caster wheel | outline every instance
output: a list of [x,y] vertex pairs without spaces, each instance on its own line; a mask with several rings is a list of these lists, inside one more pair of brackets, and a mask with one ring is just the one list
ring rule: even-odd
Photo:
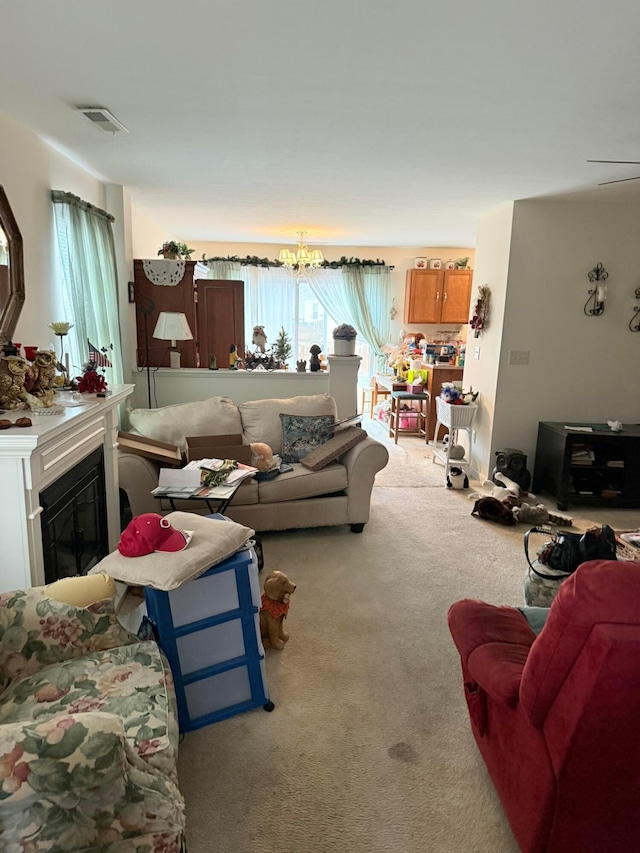
[[273,702],[269,701],[263,707],[264,711],[270,712],[274,710],[275,706]]

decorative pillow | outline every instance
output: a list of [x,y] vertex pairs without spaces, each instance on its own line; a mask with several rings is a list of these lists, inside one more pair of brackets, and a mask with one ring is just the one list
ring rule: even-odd
[[175,529],[193,531],[193,536],[187,548],[179,552],[157,552],[138,557],[124,557],[117,550],[111,553],[90,570],[89,575],[101,572],[130,585],[147,586],[166,591],[174,589],[186,582],[197,577],[234,554],[255,534],[253,530],[235,522],[209,519],[193,513],[175,511],[165,517]]
[[168,406],[155,409],[134,409],[129,414],[130,425],[138,432],[148,438],[174,444],[178,446],[182,452],[186,452],[186,436],[215,435],[226,435],[240,433],[242,429],[239,411],[235,403],[228,397],[215,396],[206,400]]
[[282,461],[286,463],[299,462],[311,451],[325,443],[333,436],[334,415],[308,416],[302,415],[280,414],[282,425]]
[[247,401],[238,405],[242,423],[242,431],[246,443],[265,442],[270,446],[274,454],[281,454],[283,433],[280,418],[280,413],[296,415],[332,415],[337,418],[337,409],[335,399],[327,393],[312,395],[304,395],[287,398],[272,398],[264,400]]
[[308,453],[301,461],[303,466],[313,471],[319,471],[333,461],[367,437],[367,433],[359,427],[347,427],[336,432],[334,436],[326,442]]

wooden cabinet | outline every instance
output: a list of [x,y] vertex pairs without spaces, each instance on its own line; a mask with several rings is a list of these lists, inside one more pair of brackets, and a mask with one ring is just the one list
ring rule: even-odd
[[244,329],[244,285],[242,281],[230,280],[196,280],[197,302],[197,337],[201,367],[209,367],[212,355],[216,357],[218,368],[229,368],[230,344],[236,344],[238,353],[241,357],[245,352]]
[[422,269],[411,269],[407,271],[405,304],[405,322],[418,324],[437,323],[467,323],[469,319],[469,310],[473,271],[469,269],[443,270]]
[[571,504],[581,503],[599,506],[622,507],[640,507],[640,425],[623,425],[622,432],[614,433],[604,424],[595,425],[592,432],[571,431],[567,426],[584,426],[580,424],[557,422],[539,422],[533,482],[533,490],[537,493],[547,492],[556,496],[558,509],[565,512]]

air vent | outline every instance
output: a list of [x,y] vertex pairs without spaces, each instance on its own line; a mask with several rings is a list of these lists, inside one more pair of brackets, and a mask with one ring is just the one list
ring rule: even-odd
[[96,127],[104,131],[114,133],[122,131],[129,133],[127,128],[114,117],[107,109],[100,107],[78,107],[79,111],[83,113]]

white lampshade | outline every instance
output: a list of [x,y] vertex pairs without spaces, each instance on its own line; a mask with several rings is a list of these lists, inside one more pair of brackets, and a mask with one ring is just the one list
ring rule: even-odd
[[316,249],[311,252],[311,263],[321,265],[324,261],[324,259],[322,251]]
[[174,342],[180,340],[193,340],[193,336],[185,314],[176,312],[160,312],[152,337]]

